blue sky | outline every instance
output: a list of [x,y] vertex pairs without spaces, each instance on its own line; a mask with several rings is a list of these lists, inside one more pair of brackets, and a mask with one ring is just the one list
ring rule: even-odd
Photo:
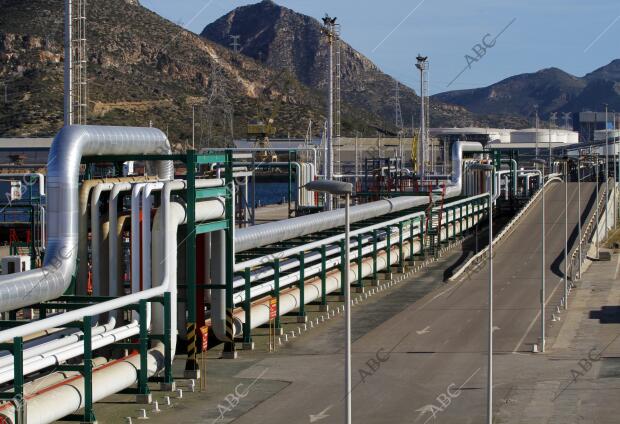
[[[620,2],[615,0],[448,0],[278,0],[278,4],[317,18],[322,17],[326,12],[337,17],[342,25],[343,38],[355,48],[372,60],[383,70],[404,83],[417,89],[420,80],[414,66],[417,52],[430,56],[430,92],[435,93],[455,89],[475,88],[488,85],[515,74],[531,72],[550,67],[557,67],[575,75],[581,76],[620,57],[617,40],[620,36]],[[236,0],[140,0],[143,5],[198,34],[205,26],[235,7],[256,2]],[[471,50],[477,44],[482,44],[486,33],[487,46],[506,26],[508,27],[482,57]],[[463,74],[450,85],[451,81],[464,69]]]

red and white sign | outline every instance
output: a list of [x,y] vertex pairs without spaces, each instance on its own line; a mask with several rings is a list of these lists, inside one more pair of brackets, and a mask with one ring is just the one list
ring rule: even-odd
[[201,335],[202,345],[202,352],[206,352],[208,348],[208,336],[209,328],[208,326],[204,326],[199,329]]
[[269,314],[270,312],[269,319],[271,320],[275,319],[277,315],[277,299],[270,299],[269,308]]

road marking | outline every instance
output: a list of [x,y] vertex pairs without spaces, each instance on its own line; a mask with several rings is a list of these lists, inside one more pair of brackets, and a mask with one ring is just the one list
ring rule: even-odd
[[[512,353],[516,353],[519,347],[523,342],[533,327],[534,325],[538,320],[540,316],[540,309],[528,327],[522,338],[519,341],[515,347]],[[551,299],[556,291],[560,286],[559,282],[563,281],[563,279],[559,279],[558,283],[549,296],[545,303],[545,307]]]
[[[525,339],[533,327],[540,317],[540,310],[531,322],[522,338],[519,341],[513,350],[513,353],[516,353],[518,349]],[[545,303],[545,307],[547,305],[560,285],[564,278],[560,278],[556,286],[548,297]],[[549,231],[552,232],[554,228],[557,224],[560,218],[564,216],[564,211],[563,211],[551,225]],[[570,196],[569,203],[572,201],[575,194],[574,189]],[[582,206],[585,208],[585,205]],[[547,261],[544,262],[547,264]]]
[[423,329],[415,332],[418,333],[416,334],[421,335],[426,334],[430,332],[430,326],[428,326]]
[[[442,403],[442,407],[440,407],[430,404],[416,410],[416,412],[421,412],[418,416],[415,421],[418,421],[424,414],[429,413],[429,415],[423,424],[426,424],[431,418],[435,419],[437,414],[445,410]],[[479,372],[481,368],[478,368],[472,375],[461,384],[457,390],[460,396],[460,390]]]
[[315,415],[309,415],[310,421],[312,423],[326,418],[330,416],[326,413],[332,408],[333,405],[331,405],[329,406],[319,413]]

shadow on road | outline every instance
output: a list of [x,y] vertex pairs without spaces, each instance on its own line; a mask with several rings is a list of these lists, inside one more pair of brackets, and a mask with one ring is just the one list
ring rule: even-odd
[[590,319],[598,319],[600,324],[620,324],[620,306],[603,306],[600,310],[596,311],[590,311],[589,316]]
[[[583,231],[590,217],[590,214],[593,210],[596,199],[595,198],[596,191],[594,189],[588,200],[580,217]],[[564,276],[563,264],[564,258],[564,249],[562,249],[559,254],[554,260],[551,265],[551,269],[554,274],[561,278],[565,277]],[[569,250],[568,253],[569,257],[578,244],[578,226],[575,226],[569,234],[568,241]],[[577,201],[572,204],[569,204],[569,208],[568,212],[569,216],[575,209],[574,205],[577,205]],[[582,192],[584,191],[582,187]]]

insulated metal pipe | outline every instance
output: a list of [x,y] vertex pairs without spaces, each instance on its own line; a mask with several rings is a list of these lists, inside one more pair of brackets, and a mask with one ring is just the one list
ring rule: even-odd
[[[62,129],[53,141],[48,160],[48,210],[47,214],[48,226],[48,242],[43,268],[0,277],[0,312],[10,311],[44,301],[54,299],[62,295],[69,286],[75,269],[78,239],[78,178],[82,156],[161,153],[170,153],[170,146],[165,134],[154,128],[113,127],[95,126],[69,126]],[[173,174],[172,162],[161,160],[158,164],[158,175],[164,179],[170,179]]]
[[[265,324],[269,321],[269,304],[270,296],[252,302],[251,311],[251,320],[252,328]],[[300,304],[299,288],[293,287],[280,292],[280,313],[284,314],[299,308]],[[304,302],[308,303],[320,298],[322,293],[320,277],[314,277],[305,282],[304,295]],[[341,269],[334,269],[326,274],[326,294],[340,289],[341,279]],[[362,262],[362,276],[357,276],[357,263],[350,267],[351,279],[354,280],[372,275],[373,271],[373,258],[365,258]],[[241,308],[237,308],[234,313],[235,321],[234,330],[236,335],[242,334],[245,317],[245,311]],[[387,269],[387,252],[383,251],[377,255],[377,270]],[[417,253],[421,247],[420,243],[416,241],[413,247],[408,243],[404,243],[402,247],[404,258],[409,255],[411,248]],[[396,246],[391,248],[390,264],[398,264],[400,247]],[[441,232],[442,238],[454,235],[457,231],[457,227],[452,223],[446,231],[445,227]],[[472,223],[463,224],[463,231],[478,222],[475,218]],[[212,322],[208,320],[206,324],[213,327]]]
[[[78,342],[83,335],[83,331],[76,331],[72,334],[68,335],[28,348],[24,349],[23,354],[23,359],[26,360],[43,354],[52,350]],[[110,331],[116,327],[116,320],[112,319],[106,324],[92,327],[91,331],[93,336],[95,336]],[[9,354],[0,358],[0,368],[3,368],[14,363],[14,356]]]
[[147,183],[142,190],[142,246],[142,280],[144,288],[149,288],[152,286],[151,281],[151,255],[150,251],[151,245],[151,210],[153,205],[151,193],[155,190],[160,190],[164,187],[162,182],[157,182],[153,183]]
[[93,295],[100,296],[103,294],[101,288],[101,276],[102,272],[100,260],[100,253],[103,246],[101,246],[101,235],[100,228],[101,224],[100,203],[100,197],[103,192],[113,190],[114,184],[112,183],[101,183],[96,185],[91,194],[91,204],[90,208],[91,212],[91,248]]
[[121,284],[118,278],[119,272],[118,273],[120,259],[119,252],[120,247],[118,225],[118,198],[121,193],[131,190],[131,184],[127,182],[122,183],[116,183],[111,191],[108,203],[108,214],[110,226],[109,243],[109,295],[114,297],[122,295]]
[[[344,210],[340,209],[263,224],[237,230],[235,240],[236,252],[240,252],[321,231],[338,227],[344,225]],[[425,196],[406,196],[383,200],[350,207],[350,216],[353,223],[404,210],[427,204],[429,199]]]
[[[91,193],[99,184],[110,183],[116,183],[142,181],[149,181],[157,177],[125,177],[117,178],[113,178],[95,179],[83,181],[80,186],[79,193],[79,209],[78,234],[88,234],[89,228],[89,222],[88,215]],[[88,237],[80,237],[78,247],[77,294],[86,294],[86,285],[89,271],[88,266],[90,262],[90,258],[88,246]]]
[[[24,374],[29,374],[61,363],[84,354],[84,342],[80,340],[72,344],[60,347],[23,361],[23,370]],[[136,321],[126,325],[109,331],[92,336],[92,349],[95,350],[109,345],[123,339],[134,336],[139,333],[139,327]],[[12,364],[11,366],[0,369],[0,383],[4,383],[13,380],[14,374]]]
[[72,0],[65,0],[64,3],[65,8],[64,12],[64,125],[66,126],[73,125],[73,113],[72,109],[73,105],[73,69],[72,46],[72,34],[73,18],[72,14],[73,10],[72,4]]
[[[27,424],[50,424],[78,411],[84,407],[85,393],[84,377],[80,375],[75,375],[56,385],[27,396],[28,409]],[[110,362],[93,370],[92,377],[92,402],[97,402],[109,396],[124,390],[137,382],[140,365],[140,355],[136,353],[127,357]],[[147,374],[150,378],[163,368],[164,346],[160,341],[147,355]],[[16,413],[13,404],[0,405],[0,415],[12,419]]]
[[147,183],[138,183],[133,186],[131,194],[131,292],[136,293],[142,289],[141,250],[142,248],[141,243],[142,239],[140,235],[141,228],[140,223],[140,207],[141,193],[146,184]]
[[[173,298],[171,314],[173,320],[172,327],[176,338],[177,327],[176,323],[177,309],[176,299],[177,287],[177,237],[178,227],[186,222],[187,217],[184,206],[171,201],[171,194],[173,190],[180,190],[186,187],[187,182],[183,180],[176,180],[165,183],[162,192],[162,207],[156,212],[153,222],[153,235],[154,241],[152,245],[153,281],[167,281]],[[196,222],[202,222],[217,219],[221,219],[225,216],[224,203],[221,199],[215,199],[200,202],[196,204],[195,215]],[[164,312],[162,304],[152,304],[153,332],[157,334],[163,334]],[[223,184],[221,180],[202,180],[196,181],[198,187],[211,187]],[[214,248],[213,253],[218,250]]]

